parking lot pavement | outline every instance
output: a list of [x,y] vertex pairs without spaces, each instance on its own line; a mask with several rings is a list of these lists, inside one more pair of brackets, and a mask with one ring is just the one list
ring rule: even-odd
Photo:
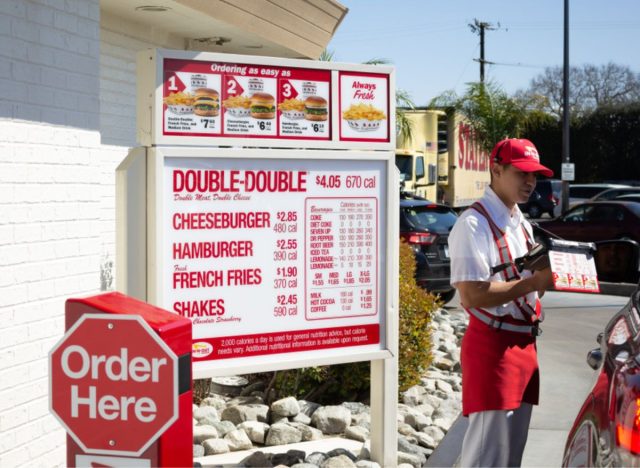
[[587,352],[597,346],[596,336],[604,327],[614,313],[627,303],[628,297],[553,292],[549,292],[542,299],[545,315],[542,335],[538,341],[538,349],[541,372],[541,388],[540,405],[534,408],[528,440],[523,459],[523,467],[560,466],[567,435],[577,414],[593,384],[596,374],[586,363]]

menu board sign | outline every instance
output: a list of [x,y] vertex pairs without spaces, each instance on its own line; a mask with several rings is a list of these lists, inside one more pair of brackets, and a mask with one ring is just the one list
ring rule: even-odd
[[309,151],[306,158],[268,158],[189,157],[189,149],[180,157],[165,157],[162,172],[162,241],[160,245],[162,306],[193,321],[193,357],[195,362],[337,348],[371,347],[376,350],[384,349],[384,320],[386,307],[387,217],[388,160],[324,159]]
[[169,144],[207,146],[228,145],[355,149],[394,149],[395,103],[391,98],[395,81],[392,67],[196,52],[156,50],[140,52],[138,71],[140,78],[138,98],[138,139],[142,145],[165,145]]
[[549,250],[549,256],[555,290],[559,290],[579,292],[599,293],[600,291],[596,268],[594,258],[587,253],[556,250]]
[[269,137],[297,139],[331,139],[331,129],[328,117],[329,109],[331,72],[327,70],[308,70],[296,68],[172,59],[165,59],[163,63],[164,76],[163,95],[163,135],[188,136],[211,136],[252,138]]
[[388,75],[340,72],[340,139],[346,141],[389,141],[389,86]]

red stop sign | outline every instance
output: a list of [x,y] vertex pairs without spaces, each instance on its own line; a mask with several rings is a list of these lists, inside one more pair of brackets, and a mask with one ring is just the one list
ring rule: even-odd
[[140,455],[178,418],[178,372],[177,357],[140,316],[133,315],[84,314],[69,330],[50,352],[50,408],[74,440],[86,453],[101,454]]

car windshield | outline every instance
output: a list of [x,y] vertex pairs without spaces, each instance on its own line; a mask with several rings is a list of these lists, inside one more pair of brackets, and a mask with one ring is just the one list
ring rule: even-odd
[[413,158],[410,156],[396,155],[396,165],[399,170],[401,174],[405,174],[407,180],[412,179],[412,166]]
[[450,232],[457,219],[456,215],[453,211],[446,207],[420,206],[414,206],[412,207],[405,207],[404,211],[409,222],[415,226],[421,228],[434,232],[442,233],[446,233]]
[[601,200],[603,201],[608,200],[612,200],[616,198],[621,195],[626,194],[640,193],[640,189],[636,188],[615,188],[613,189],[609,189],[601,192],[592,198],[595,200]]
[[[596,204],[592,205],[582,205],[575,208],[563,216],[564,221],[573,222],[584,222],[588,221],[597,222],[619,222],[624,221],[626,217],[624,207],[620,205],[600,204]],[[636,209],[629,207],[636,215],[640,215],[640,206]]]
[[600,193],[606,189],[606,187],[582,186],[569,186],[569,196],[576,198],[589,198],[594,196]]
[[628,203],[626,206],[635,216],[640,217],[640,203]]
[[569,222],[583,222],[589,219],[589,215],[593,207],[590,205],[583,205],[576,208],[570,211],[563,216],[563,220]]
[[636,195],[628,195],[627,194],[616,197],[615,201],[625,201],[636,202],[640,202],[640,194]]

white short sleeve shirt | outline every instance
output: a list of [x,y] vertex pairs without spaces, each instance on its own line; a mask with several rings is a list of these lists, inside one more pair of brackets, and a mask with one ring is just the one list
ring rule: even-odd
[[[498,249],[488,222],[484,216],[474,209],[466,209],[459,218],[455,224],[448,239],[451,261],[451,283],[455,288],[457,283],[467,281],[504,281],[503,273],[491,274],[491,268],[503,263],[500,259]],[[523,256],[528,250],[525,236],[522,230],[522,225],[527,230],[531,238],[533,238],[531,225],[524,217],[517,205],[510,211],[490,187],[487,187],[483,196],[479,201],[484,207],[496,225],[503,231],[513,259]],[[493,308],[483,308],[488,312],[497,316],[503,316],[510,315],[517,319],[526,319],[513,301]],[[536,291],[526,296],[529,303],[535,304],[538,296]],[[520,274],[523,278],[533,275],[530,271],[525,270]]]

